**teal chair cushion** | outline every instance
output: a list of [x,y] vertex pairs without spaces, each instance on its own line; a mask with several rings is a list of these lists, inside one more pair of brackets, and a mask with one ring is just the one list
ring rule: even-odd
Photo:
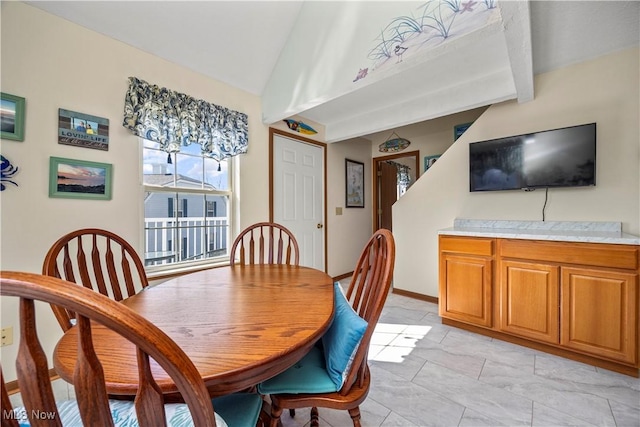
[[359,316],[353,309],[346,298],[339,283],[335,282],[334,287],[335,313],[333,321],[329,329],[322,338],[322,342],[324,349],[324,354],[327,373],[339,390],[343,385],[356,352],[368,325],[366,321]]
[[228,427],[252,427],[256,426],[262,406],[262,400],[261,396],[257,394],[241,393],[236,393],[219,397],[212,400],[216,414],[223,418]]
[[359,317],[348,302],[341,288],[339,283],[334,283],[334,290],[335,314],[330,327],[321,340],[321,346],[314,346],[306,356],[293,366],[282,373],[258,385],[258,392],[262,394],[278,394],[323,393],[336,392],[342,387],[356,352],[368,325],[366,321]]
[[264,395],[271,394],[281,394],[288,393],[292,394],[309,393],[325,393],[338,391],[338,389],[326,370],[324,356],[322,350],[317,347],[313,347],[309,353],[302,359],[290,368],[278,375],[258,385],[257,389],[259,393]]
[[[252,427],[256,425],[262,405],[262,398],[256,394],[235,394],[213,399],[213,404],[216,411],[215,416],[217,427]],[[110,400],[109,404],[115,427],[137,427],[138,424],[134,401]],[[165,404],[164,408],[168,425],[172,427],[192,427],[193,423],[188,406],[184,404]],[[76,400],[56,402],[63,426],[83,426]],[[28,414],[24,407],[14,408],[14,413],[21,427],[30,426]]]

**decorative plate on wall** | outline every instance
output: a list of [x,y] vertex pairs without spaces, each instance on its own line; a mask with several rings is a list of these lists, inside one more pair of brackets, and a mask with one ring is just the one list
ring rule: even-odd
[[[410,141],[404,138],[400,137],[394,132],[387,140],[379,145],[379,152],[385,152],[392,153],[401,151],[405,149],[410,145]],[[391,137],[395,136],[395,138]]]

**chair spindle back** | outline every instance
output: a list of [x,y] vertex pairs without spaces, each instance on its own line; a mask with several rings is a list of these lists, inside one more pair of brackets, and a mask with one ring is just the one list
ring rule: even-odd
[[[243,230],[235,240],[232,247],[230,255],[230,263],[232,266],[236,264],[244,265],[263,264],[278,264],[299,265],[299,248],[296,240],[293,234],[285,227],[275,223],[265,222],[261,222],[252,225]],[[235,261],[237,256],[240,261]]]
[[[0,296],[19,298],[20,325],[20,338],[16,363],[17,381],[26,410],[25,414],[14,414],[3,375],[1,392],[2,402],[2,426],[18,426],[17,418],[27,416],[32,426],[57,426],[61,424],[50,380],[47,358],[38,338],[34,301],[41,301],[58,306],[76,313],[79,331],[78,359],[73,382],[79,410],[84,426],[113,426],[103,371],[93,346],[91,322],[95,321],[115,331],[133,343],[137,348],[140,385],[135,404],[139,424],[144,427],[153,427],[166,424],[163,397],[151,371],[149,357],[153,358],[173,380],[189,408],[195,426],[215,426],[215,416],[209,394],[197,369],[178,345],[153,324],[127,307],[97,293],[60,279],[31,273],[13,272],[0,272]],[[45,414],[40,417],[33,414]]]
[[[86,288],[91,289],[116,301],[120,301],[133,295],[143,288],[148,287],[148,280],[141,260],[135,250],[126,240],[111,232],[104,230],[91,228],[77,230],[64,235],[53,244],[46,255],[43,264],[42,274],[63,279],[67,281],[80,284]],[[73,313],[58,307],[52,306],[55,315],[63,330],[68,330],[72,325]]]
[[367,355],[370,341],[388,295],[392,281],[395,261],[395,244],[394,239],[390,231],[385,229],[379,229],[373,235],[365,246],[357,263],[345,296],[360,317],[364,319],[368,324],[353,361],[349,373],[339,394],[346,395],[357,379],[361,387],[368,372],[367,363]]

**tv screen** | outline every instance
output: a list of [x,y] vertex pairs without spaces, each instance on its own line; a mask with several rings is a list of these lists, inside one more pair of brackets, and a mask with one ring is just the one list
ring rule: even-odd
[[595,185],[596,133],[596,123],[587,124],[473,143],[469,144],[470,191],[483,191],[529,189],[544,187],[560,187],[591,186]]

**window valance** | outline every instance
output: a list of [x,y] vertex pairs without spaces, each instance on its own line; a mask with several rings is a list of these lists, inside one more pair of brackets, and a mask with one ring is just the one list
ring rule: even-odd
[[164,88],[153,85],[135,77],[130,77],[128,90],[125,98],[123,126],[142,138],[159,143],[164,151],[171,153],[180,151],[181,145],[199,144],[204,154],[219,161],[229,157],[248,152],[248,118],[246,114],[235,111]]

